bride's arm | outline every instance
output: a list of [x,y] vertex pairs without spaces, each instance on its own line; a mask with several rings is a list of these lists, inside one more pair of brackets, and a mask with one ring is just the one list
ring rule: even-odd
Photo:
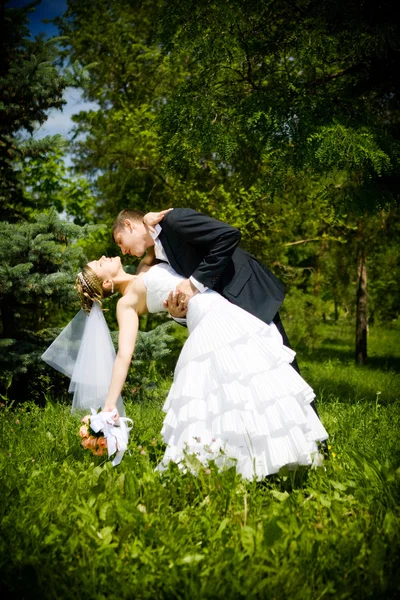
[[117,401],[120,395],[126,379],[136,343],[139,322],[136,305],[132,305],[132,302],[127,302],[124,297],[117,303],[117,316],[119,328],[118,350],[114,364],[110,386],[103,410],[107,412],[115,409]]

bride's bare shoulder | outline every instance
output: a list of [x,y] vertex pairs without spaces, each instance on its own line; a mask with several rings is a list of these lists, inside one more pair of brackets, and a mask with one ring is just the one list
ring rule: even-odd
[[135,282],[131,284],[122,297],[120,297],[117,303],[117,309],[136,308],[141,294],[137,284],[140,282]]
[[143,277],[139,275],[134,277],[132,281],[123,293],[123,294],[118,301],[117,306],[117,312],[125,312],[125,311],[133,308],[137,313],[142,312],[143,305],[145,304],[146,294],[146,289],[143,281]]

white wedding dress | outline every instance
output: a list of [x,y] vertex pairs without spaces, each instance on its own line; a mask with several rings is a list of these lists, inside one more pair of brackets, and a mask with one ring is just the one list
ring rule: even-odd
[[[158,469],[163,470],[171,460],[188,469],[194,463],[207,465],[213,459],[220,468],[234,464],[245,479],[260,479],[277,472],[282,466],[309,465],[315,463],[318,456],[317,442],[327,439],[328,435],[313,409],[309,405],[315,396],[312,389],[290,365],[296,353],[283,345],[281,336],[274,324],[268,325],[244,310],[232,304],[216,292],[209,290],[202,294],[198,293],[188,302],[187,323],[190,335],[184,345],[175,369],[174,380],[164,406],[166,415],[161,433],[168,448]],[[164,311],[163,301],[182,279],[167,263],[154,266],[145,274],[144,279],[147,290],[147,305],[150,312]],[[192,454],[198,461],[187,459]]]

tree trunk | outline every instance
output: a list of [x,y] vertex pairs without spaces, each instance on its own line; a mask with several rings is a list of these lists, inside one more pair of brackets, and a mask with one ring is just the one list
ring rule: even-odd
[[355,359],[356,365],[364,365],[367,361],[367,328],[368,324],[367,305],[367,278],[366,255],[366,250],[363,235],[363,230],[362,221],[360,220],[357,227],[359,244],[357,260],[357,284],[356,307],[356,338]]

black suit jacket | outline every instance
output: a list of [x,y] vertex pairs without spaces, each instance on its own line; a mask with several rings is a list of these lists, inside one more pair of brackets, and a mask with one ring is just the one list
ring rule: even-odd
[[284,286],[268,269],[253,256],[238,247],[241,235],[238,230],[222,222],[191,209],[175,208],[166,215],[160,224],[162,229],[159,238],[170,263],[177,273],[187,278],[191,276],[208,287],[215,290],[230,301],[269,324],[275,316],[284,298]]

